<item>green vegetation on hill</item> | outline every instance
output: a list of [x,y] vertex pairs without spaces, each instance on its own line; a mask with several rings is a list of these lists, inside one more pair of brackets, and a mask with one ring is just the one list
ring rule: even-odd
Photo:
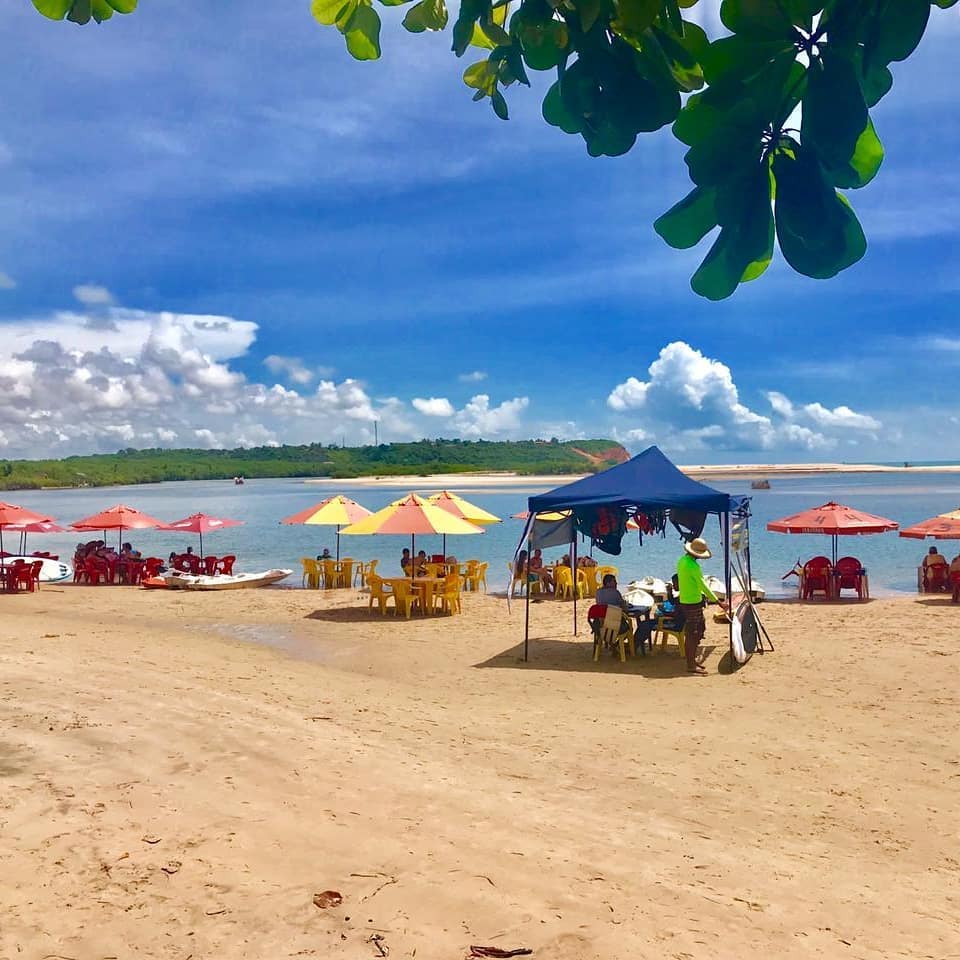
[[286,477],[320,477],[345,478],[381,475],[456,473],[482,471],[511,471],[523,474],[554,474],[596,472],[629,458],[623,447],[609,440],[560,441],[471,441],[441,439],[351,448],[315,444],[228,450],[179,449],[122,450],[115,454],[70,457],[58,460],[20,460],[0,461],[0,490],[148,483],[177,480]]

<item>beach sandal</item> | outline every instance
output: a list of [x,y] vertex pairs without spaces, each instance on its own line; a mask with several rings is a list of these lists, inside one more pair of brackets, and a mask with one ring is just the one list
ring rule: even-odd
[[707,675],[708,671],[701,665],[698,665],[694,668],[688,668],[687,672],[692,675],[701,676]]

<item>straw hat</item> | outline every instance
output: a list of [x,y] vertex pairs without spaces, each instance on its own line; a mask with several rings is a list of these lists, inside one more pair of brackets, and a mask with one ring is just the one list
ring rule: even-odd
[[711,552],[705,540],[698,538],[684,544],[684,548],[687,553],[697,559],[706,559],[712,556]]

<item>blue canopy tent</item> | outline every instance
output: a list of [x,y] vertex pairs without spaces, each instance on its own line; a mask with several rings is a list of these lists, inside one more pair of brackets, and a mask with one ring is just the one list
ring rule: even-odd
[[[600,507],[621,508],[629,515],[676,509],[682,509],[719,515],[724,552],[724,575],[728,597],[731,589],[731,573],[729,543],[730,514],[739,504],[740,500],[684,475],[656,446],[651,446],[627,462],[528,499],[529,516],[515,555],[515,560],[539,513]],[[527,590],[524,660],[528,660],[529,626],[529,590]],[[576,567],[576,542],[573,538],[571,564]],[[574,631],[576,635],[576,591],[574,591]]]

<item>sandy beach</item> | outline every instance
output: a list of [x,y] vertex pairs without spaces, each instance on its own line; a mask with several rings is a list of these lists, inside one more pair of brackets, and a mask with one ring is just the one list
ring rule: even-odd
[[[777,648],[731,675],[718,672],[724,651],[721,627],[708,626],[707,678],[687,677],[675,650],[626,663],[591,661],[585,639],[570,636],[571,606],[550,602],[532,605],[532,662],[519,661],[523,608],[493,597],[466,596],[463,617],[402,620],[370,616],[356,591],[269,590],[199,595],[48,585],[40,593],[3,597],[0,685],[0,870],[2,874],[1,959],[379,957],[457,960],[474,944],[530,949],[543,960],[771,957],[957,957],[960,893],[956,799],[960,781],[958,709],[958,609],[941,597],[837,604],[770,603],[761,608]],[[322,891],[339,891],[343,904],[320,909],[312,899]]]
[[[352,487],[370,486],[408,489],[445,488],[477,492],[494,489],[498,492],[507,492],[506,487],[524,491],[534,487],[548,489],[582,478],[583,474],[557,475],[526,475],[506,471],[502,472],[359,477],[349,479],[307,478],[303,483],[340,488],[346,484]],[[873,464],[817,463],[813,464],[741,464],[719,465],[677,465],[682,472],[698,480],[741,478],[746,480],[824,474],[905,474],[960,473],[960,465],[918,466],[897,466]]]

